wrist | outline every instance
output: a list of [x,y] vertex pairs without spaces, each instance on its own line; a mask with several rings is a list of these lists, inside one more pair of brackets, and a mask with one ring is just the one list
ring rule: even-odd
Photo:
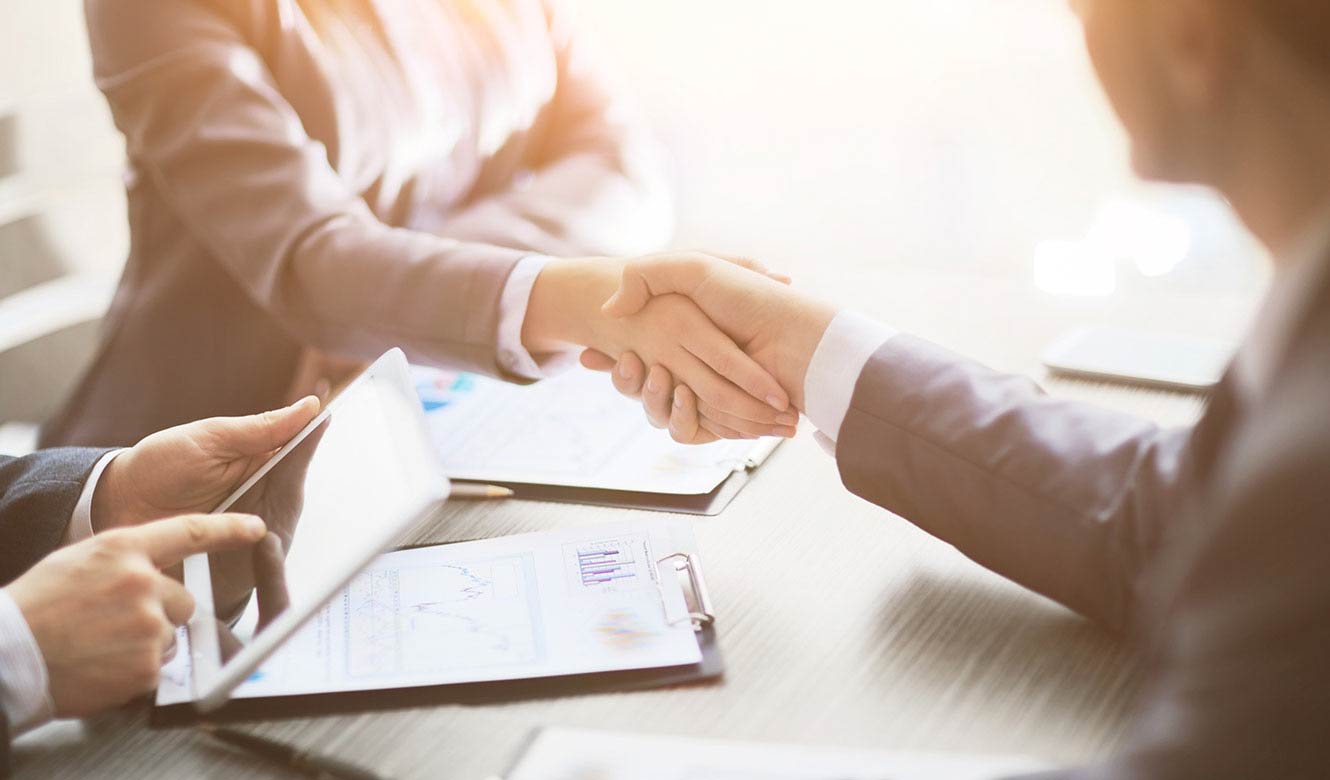
[[127,513],[128,502],[124,482],[124,478],[127,462],[131,455],[130,451],[125,451],[110,460],[98,479],[93,491],[90,512],[90,522],[94,534],[128,524],[124,519]]
[[522,330],[522,344],[529,352],[540,353],[566,350],[572,347],[605,348],[611,320],[601,313],[601,307],[617,289],[622,275],[623,261],[607,258],[554,259],[543,267],[533,284]]
[[796,295],[798,301],[790,309],[790,317],[776,346],[778,371],[775,376],[789,394],[792,405],[801,411],[807,411],[805,389],[809,367],[815,353],[837,312],[836,308],[824,302]]

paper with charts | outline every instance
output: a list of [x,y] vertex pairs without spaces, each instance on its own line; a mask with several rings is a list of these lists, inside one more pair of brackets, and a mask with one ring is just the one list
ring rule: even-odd
[[[689,665],[702,661],[696,635],[686,617],[688,609],[677,577],[658,579],[655,561],[676,552],[695,550],[690,525],[674,518],[652,518],[638,521],[391,552],[380,557],[294,636],[232,695],[235,699],[505,680]],[[189,701],[187,652],[180,652],[163,673],[156,703],[163,705]]]
[[605,375],[579,368],[526,387],[478,376],[413,367],[413,373],[434,441],[440,450],[446,474],[452,479],[590,488],[676,495],[701,495],[711,492],[736,470],[760,463],[775,447],[779,440],[726,441],[700,446],[680,445],[648,423],[639,404],[618,394]]
[[1029,759],[1015,757],[920,754],[776,744],[741,743],[709,739],[651,736],[568,728],[552,728],[539,731],[515,769],[506,775],[507,780],[983,780],[1020,775],[1050,769]]

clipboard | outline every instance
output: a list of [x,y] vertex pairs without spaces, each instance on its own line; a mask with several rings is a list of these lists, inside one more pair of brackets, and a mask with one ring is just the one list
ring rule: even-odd
[[639,406],[619,395],[597,372],[575,368],[531,386],[518,387],[480,376],[416,367],[412,371],[431,434],[443,462],[443,474],[453,481],[505,486],[521,499],[712,516],[723,511],[782,440],[773,437],[754,442],[728,442],[698,447],[676,443],[646,423]]
[[[721,514],[733,501],[761,467],[782,443],[783,439],[771,439],[770,445],[757,452],[738,467],[714,489],[708,493],[696,495],[683,495],[570,487],[508,482],[489,482],[473,484],[492,484],[510,488],[517,499],[555,503],[575,504],[703,516],[715,516]],[[462,479],[457,484],[467,484]]]
[[717,636],[715,613],[697,555],[690,551],[671,553],[654,562],[659,578],[668,572],[685,580],[684,594],[689,611],[675,622],[690,621],[696,634],[701,660],[695,664],[656,668],[486,682],[473,682],[365,691],[234,699],[210,713],[202,714],[190,703],[150,707],[148,724],[152,728],[180,728],[205,722],[220,723],[340,714],[453,704],[473,706],[601,693],[629,691],[708,683],[724,677],[724,662]]

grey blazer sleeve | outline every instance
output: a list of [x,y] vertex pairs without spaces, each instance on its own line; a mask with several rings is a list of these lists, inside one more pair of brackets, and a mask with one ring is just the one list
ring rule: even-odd
[[11,582],[46,555],[60,546],[81,492],[95,464],[107,450],[83,448],[47,449],[21,458],[0,457],[0,586]]
[[1110,627],[1122,630],[1131,620],[1143,565],[1160,543],[1166,526],[1160,520],[1176,512],[1185,493],[1190,430],[1167,431],[1140,420],[1084,404],[1050,399],[1029,379],[999,374],[917,338],[900,334],[884,344],[865,366],[838,437],[838,461],[845,487],[950,543],[977,562]]
[[12,769],[9,755],[10,749],[10,742],[9,725],[6,717],[4,713],[0,713],[0,779],[11,777]]

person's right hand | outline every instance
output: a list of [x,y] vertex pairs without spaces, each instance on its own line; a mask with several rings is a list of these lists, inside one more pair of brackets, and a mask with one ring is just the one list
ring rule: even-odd
[[224,514],[183,516],[106,532],[51,554],[6,588],[22,613],[43,656],[49,675],[49,689],[58,717],[80,717],[120,705],[155,689],[164,657],[174,646],[176,627],[190,620],[196,604],[186,588],[160,571],[193,554],[229,550],[255,544],[265,537],[266,527],[259,518],[247,515]]
[[635,310],[608,317],[602,307],[623,281],[626,268],[638,263],[674,263],[714,256],[689,252],[660,254],[631,261],[606,259],[556,260],[545,265],[533,284],[523,325],[522,344],[533,353],[561,351],[574,344],[614,358],[631,352],[653,365],[664,365],[709,405],[741,420],[763,435],[793,436],[798,414],[789,408],[789,397],[779,383],[760,367],[691,301],[683,296],[662,294],[645,301]]
[[[804,382],[810,360],[837,309],[770,278],[759,265],[750,261],[696,257],[652,257],[626,264],[619,291],[605,303],[604,312],[611,317],[631,316],[661,296],[684,296],[694,303],[743,350],[780,383],[797,409],[804,410]],[[623,394],[641,398],[649,419],[659,427],[669,427],[672,437],[684,443],[703,443],[720,438],[750,437],[753,432],[745,421],[709,403],[683,380],[655,361],[628,352],[616,358],[590,350],[581,359],[588,368],[614,371],[614,384]]]

